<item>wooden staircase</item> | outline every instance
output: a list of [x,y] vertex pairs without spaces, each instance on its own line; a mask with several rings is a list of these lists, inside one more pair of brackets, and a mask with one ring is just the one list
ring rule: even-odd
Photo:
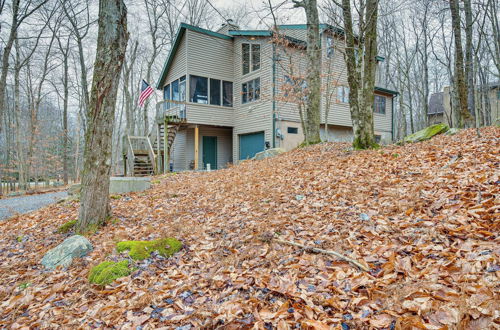
[[[123,141],[124,150],[123,151],[125,167],[125,175],[134,176],[149,176],[162,173],[169,171],[169,161],[173,146],[177,133],[182,125],[186,124],[185,112],[180,111],[177,107],[162,113],[156,120],[148,136],[133,136],[127,135]],[[165,126],[167,133],[167,157],[165,157]]]
[[132,176],[148,176],[153,175],[157,172],[156,165],[156,156],[154,152],[150,141],[148,137],[127,135],[123,140],[124,152],[125,175]]
[[[160,154],[164,152],[165,130],[165,123],[158,123],[159,139],[154,136],[149,136],[155,138],[152,139],[153,147],[156,153],[160,152]],[[167,148],[168,146],[167,152],[170,157],[175,138],[180,127],[180,125],[176,123],[167,123]]]
[[150,176],[154,175],[154,161],[151,161],[149,155],[137,155],[134,159],[133,176],[139,177]]

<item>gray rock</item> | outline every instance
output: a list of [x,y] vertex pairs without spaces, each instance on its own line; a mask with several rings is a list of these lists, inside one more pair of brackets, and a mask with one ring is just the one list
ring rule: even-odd
[[285,152],[285,150],[281,148],[274,148],[272,149],[268,149],[263,151],[256,154],[253,159],[257,160],[261,160],[266,158],[270,158],[278,155]]
[[361,213],[360,215],[360,219],[364,221],[368,221],[370,220],[370,216],[369,215],[365,213]]
[[82,257],[86,255],[93,250],[92,244],[84,237],[79,235],[75,235],[70,237],[65,240],[60,244],[54,248],[48,251],[44,256],[41,261],[42,265],[44,265],[46,269],[53,270],[59,266],[66,268],[70,266],[74,258],[78,258]]
[[461,130],[458,128],[451,128],[444,134],[447,135],[451,136],[456,134]]
[[305,197],[304,195],[296,195],[295,198],[297,201],[303,200]]

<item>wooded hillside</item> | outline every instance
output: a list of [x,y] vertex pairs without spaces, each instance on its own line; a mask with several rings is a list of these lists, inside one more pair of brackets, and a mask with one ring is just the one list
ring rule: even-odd
[[[44,271],[39,263],[45,252],[72,234],[56,233],[59,226],[77,217],[78,202],[62,203],[0,223],[0,296],[1,302],[0,327],[40,327],[69,326],[110,327],[118,325],[148,329],[163,327],[181,329],[227,327],[231,329],[256,327],[285,329],[299,326],[306,329],[415,328],[440,329],[444,328],[485,329],[498,327],[500,258],[498,239],[500,208],[499,166],[500,162],[500,128],[481,128],[479,138],[475,129],[464,130],[454,136],[440,135],[426,142],[366,151],[352,151],[348,144],[325,143],[289,152],[272,159],[249,161],[231,168],[209,173],[187,173],[161,177],[149,191],[114,197],[112,203],[113,217],[108,225],[89,237],[95,250],[86,257],[76,260],[68,270]],[[122,240],[148,240],[174,236],[182,242],[184,248],[168,260],[156,254],[136,264],[134,272],[105,287],[92,286],[87,280],[90,268],[105,260],[118,261],[115,243]],[[358,261],[370,270],[366,272],[338,258],[278,242],[283,240],[321,249],[336,251]]]

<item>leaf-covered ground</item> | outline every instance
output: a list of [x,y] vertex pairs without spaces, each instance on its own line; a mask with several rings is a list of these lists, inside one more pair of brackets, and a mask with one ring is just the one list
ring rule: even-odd
[[[64,240],[69,234],[56,234],[58,226],[76,217],[78,204],[59,204],[0,223],[0,327],[50,328],[60,326],[84,327],[201,328],[251,328],[354,329],[367,328],[487,329],[500,327],[500,252],[499,235],[500,201],[500,128],[484,128],[479,139],[475,130],[466,130],[455,136],[439,136],[427,142],[403,146],[391,146],[375,151],[348,151],[346,144],[324,144],[287,153],[272,159],[246,162],[228,169],[207,173],[186,173],[160,178],[148,192],[126,195],[112,202],[114,218],[109,225],[89,237],[95,249],[89,256],[78,260],[66,271],[45,272],[39,262],[44,253]],[[90,267],[106,260],[119,260],[114,246],[116,241],[154,239],[171,235],[181,240],[185,247],[171,259],[156,256],[139,263],[137,271],[104,288],[90,285],[87,278]],[[263,239],[272,237],[340,252],[369,265],[371,272],[364,272],[341,260]]]

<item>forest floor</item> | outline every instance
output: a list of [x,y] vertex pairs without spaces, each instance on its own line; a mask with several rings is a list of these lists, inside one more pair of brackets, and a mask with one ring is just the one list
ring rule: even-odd
[[[367,151],[350,151],[347,144],[329,143],[296,150],[271,159],[244,162],[237,166],[208,173],[186,173],[155,178],[153,187],[146,192],[129,194],[112,201],[113,218],[108,225],[89,237],[95,249],[89,256],[75,260],[68,270],[44,271],[39,262],[45,252],[62,242],[69,235],[55,233],[58,226],[77,217],[78,203],[56,204],[26,215],[21,215],[0,223],[0,327],[134,327],[138,329],[167,328],[251,328],[354,329],[367,328],[410,329],[487,329],[500,327],[500,246],[499,242],[500,192],[500,128],[482,128],[480,138],[474,129],[462,131],[454,136],[438,136],[426,142]],[[153,257],[137,264],[138,269],[130,276],[122,278],[104,288],[88,284],[89,268],[103,261],[124,258],[116,252],[115,243],[124,240],[146,240],[175,236],[183,242],[184,248],[169,259]],[[371,268],[366,272],[338,258],[278,243],[275,234],[280,239],[340,252]]]

